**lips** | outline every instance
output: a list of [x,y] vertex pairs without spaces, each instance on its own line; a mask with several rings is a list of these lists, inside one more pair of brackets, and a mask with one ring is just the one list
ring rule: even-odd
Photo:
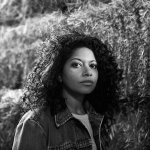
[[93,81],[89,80],[84,80],[86,81],[79,82],[85,85],[92,85],[93,83]]

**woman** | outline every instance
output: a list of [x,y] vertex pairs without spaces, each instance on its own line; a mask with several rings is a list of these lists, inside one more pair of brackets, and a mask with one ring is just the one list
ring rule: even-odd
[[33,71],[28,78],[26,86],[26,91],[24,95],[24,102],[30,109],[21,119],[17,127],[12,150],[48,150],[82,149],[102,150],[107,148],[109,141],[108,133],[109,131],[109,123],[112,119],[112,115],[118,108],[117,104],[118,96],[118,85],[121,78],[121,75],[111,51],[107,49],[107,46],[101,42],[98,38],[92,37],[88,35],[76,33],[72,33],[60,36],[59,36],[54,40],[50,41],[50,43],[43,48],[38,61]]

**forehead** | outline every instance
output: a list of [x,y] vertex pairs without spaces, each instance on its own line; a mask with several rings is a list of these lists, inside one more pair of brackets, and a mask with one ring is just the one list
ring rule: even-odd
[[74,58],[79,58],[84,60],[88,59],[89,60],[93,59],[91,60],[95,60],[95,58],[94,54],[92,50],[86,47],[83,47],[75,49],[72,55],[71,54],[71,59]]

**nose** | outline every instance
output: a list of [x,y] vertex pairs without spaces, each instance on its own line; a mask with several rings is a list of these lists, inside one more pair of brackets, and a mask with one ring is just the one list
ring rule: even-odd
[[92,74],[91,70],[88,66],[84,66],[83,71],[83,76],[92,76]]

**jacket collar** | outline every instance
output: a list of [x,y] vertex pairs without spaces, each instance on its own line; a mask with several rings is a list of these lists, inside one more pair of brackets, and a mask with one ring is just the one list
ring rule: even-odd
[[64,124],[69,120],[74,117],[72,115],[71,113],[67,107],[66,107],[63,111],[59,112],[55,115],[55,122],[57,127],[59,127]]
[[[66,105],[66,108],[60,112],[59,111],[56,115],[55,113],[55,122],[57,127],[59,127],[66,123],[67,122],[72,118],[73,118],[73,116],[67,107]],[[85,109],[86,109],[89,116],[89,118],[90,122],[97,123],[98,123],[98,124],[102,122],[104,116],[103,116],[96,112],[89,102],[86,102],[85,105]]]

